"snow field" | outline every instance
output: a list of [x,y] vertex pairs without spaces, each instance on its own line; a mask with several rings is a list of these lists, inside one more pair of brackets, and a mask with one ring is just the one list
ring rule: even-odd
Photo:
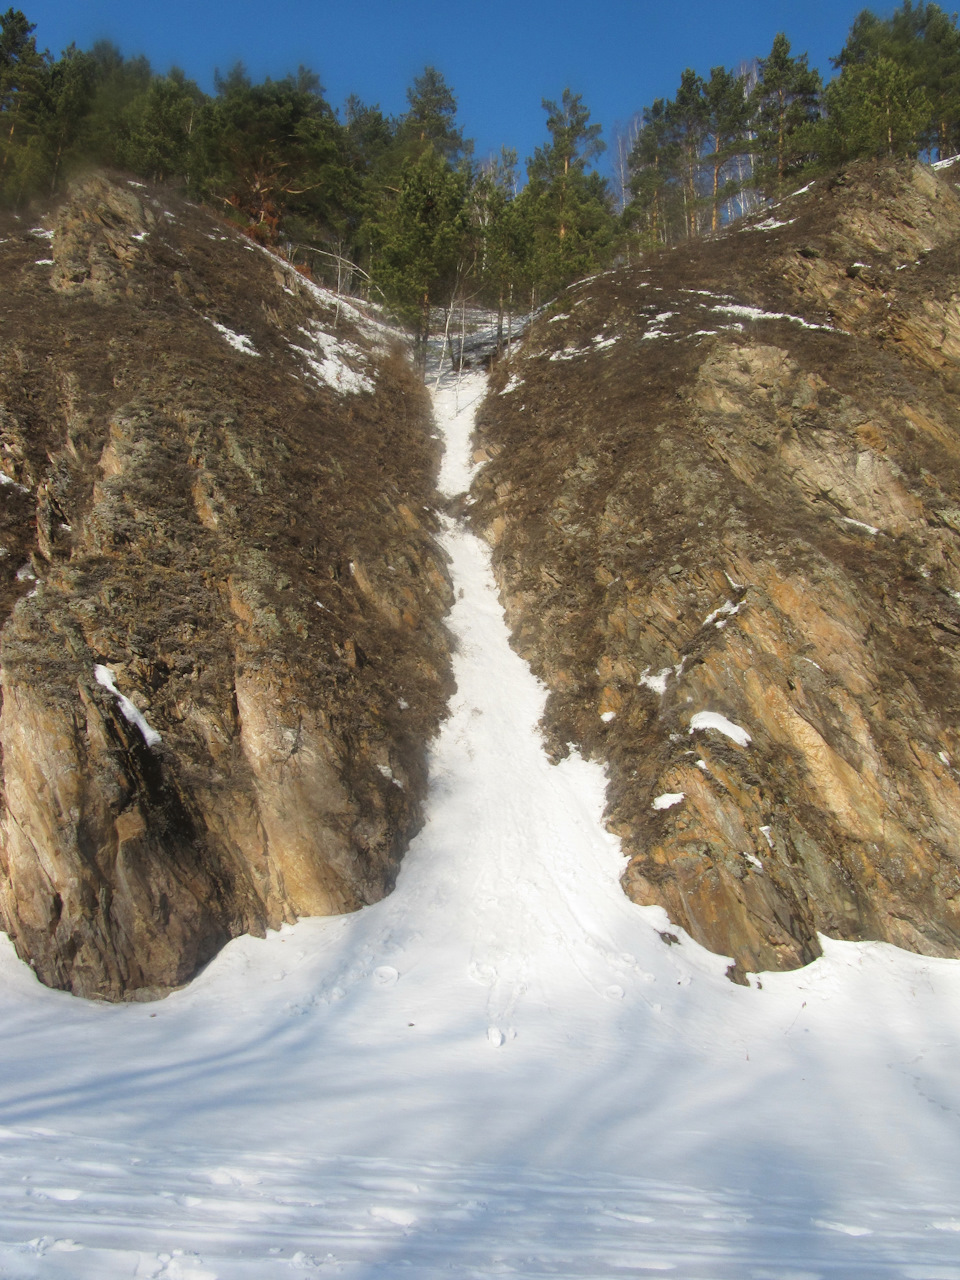
[[[824,941],[824,958],[798,973],[760,975],[747,990],[725,979],[727,960],[702,950],[655,908],[636,908],[619,889],[624,855],[602,824],[603,771],[574,755],[555,768],[545,761],[537,731],[545,692],[510,648],[485,547],[453,520],[444,533],[458,596],[449,622],[457,643],[452,711],[433,746],[426,824],[405,858],[394,895],[352,916],[306,920],[261,939],[238,938],[187,988],[158,1003],[103,1007],[42,988],[6,943],[0,950],[0,1277],[238,1280],[333,1275],[369,1280],[406,1276],[598,1277],[663,1273],[685,1280],[960,1280],[960,965],[880,945]],[[440,487],[450,495],[469,487],[472,417],[485,383],[476,374],[440,380],[435,415],[448,440]]]

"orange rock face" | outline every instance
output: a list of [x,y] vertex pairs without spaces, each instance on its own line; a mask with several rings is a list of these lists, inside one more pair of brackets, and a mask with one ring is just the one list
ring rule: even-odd
[[6,473],[0,570],[3,806],[0,812],[0,922],[44,982],[87,996],[146,999],[187,980],[230,938],[312,914],[352,910],[389,892],[406,842],[418,824],[426,777],[425,745],[441,718],[450,683],[444,614],[451,598],[432,505],[437,458],[426,394],[380,326],[311,287],[294,271],[206,213],[159,192],[94,176],[47,218],[54,267],[36,264],[49,243],[8,217],[0,253],[5,341],[0,352],[0,465]]
[[[494,378],[477,442],[490,458],[475,484],[474,518],[489,540],[516,643],[552,691],[544,727],[557,755],[571,742],[609,764],[609,820],[630,856],[623,887],[639,903],[659,903],[699,941],[734,960],[733,972],[799,966],[819,953],[817,935],[881,939],[935,955],[960,955],[960,452],[956,410],[960,354],[960,202],[952,185],[920,166],[857,168],[784,201],[774,228],[733,227],[715,239],[667,250],[569,291],[553,309],[568,319],[540,320]],[[747,732],[750,742],[691,722],[703,711]],[[684,800],[655,808],[656,797],[681,794]]]

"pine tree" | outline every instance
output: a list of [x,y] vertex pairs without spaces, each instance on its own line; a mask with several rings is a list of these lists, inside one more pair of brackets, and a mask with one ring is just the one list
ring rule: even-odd
[[828,113],[826,156],[837,164],[861,156],[897,156],[917,153],[925,129],[931,118],[933,107],[924,90],[916,85],[914,77],[904,68],[881,54],[864,63],[847,66],[838,78],[828,85],[825,96]]
[[749,109],[743,76],[736,76],[721,66],[712,68],[710,78],[704,85],[703,91],[707,118],[707,145],[710,150],[706,158],[711,168],[712,230],[716,232],[720,219],[720,207],[724,191],[720,184],[725,167],[731,159],[742,152],[749,125]]
[[625,214],[627,219],[642,226],[647,242],[653,244],[668,242],[672,227],[675,184],[679,166],[678,161],[679,149],[672,129],[667,100],[661,98],[643,109],[641,127],[631,153],[630,161],[632,202]]
[[118,47],[108,41],[98,41],[90,52],[93,80],[93,96],[84,122],[83,139],[89,157],[109,166],[121,166],[117,148],[122,142],[124,132],[122,122],[138,101],[143,99],[149,91],[154,76],[146,57],[125,59]]
[[33,33],[35,28],[21,11],[10,8],[0,16],[0,191],[7,198],[17,200],[43,185],[47,168],[39,126],[42,117],[50,63],[49,55],[38,51]]
[[55,193],[65,165],[71,160],[76,158],[85,129],[85,120],[93,99],[95,84],[95,66],[92,57],[71,44],[50,67],[38,124],[43,139],[49,176],[49,194]]
[[[866,9],[857,17],[842,51],[833,62],[844,73],[884,57],[905,73],[913,87],[924,92],[930,104],[930,114],[917,131],[917,146],[934,150],[942,157],[960,150],[960,35],[956,23],[956,14],[949,16],[935,4],[907,1],[885,21]],[[900,77],[897,93],[902,96],[907,82]]]
[[207,156],[210,190],[245,219],[251,233],[266,241],[276,240],[281,219],[295,214],[324,226],[339,222],[350,199],[351,183],[341,142],[341,129],[323,95],[319,79],[305,67],[281,81],[266,80],[255,86],[241,65],[236,65],[226,77],[216,76],[217,98],[204,118],[202,144]]
[[194,158],[193,138],[204,109],[204,96],[195,83],[188,80],[180,69],[173,68],[167,76],[154,78],[146,92],[135,100],[124,114],[119,133],[116,158],[121,165],[158,183],[177,179],[186,186],[198,186]]
[[612,242],[613,228],[611,202],[605,179],[587,169],[588,163],[602,152],[601,125],[590,122],[590,113],[580,97],[565,88],[560,103],[543,99],[551,142],[537,149],[527,165],[528,184],[518,199],[521,209],[537,229],[533,252],[534,288],[553,290],[597,266]]
[[453,92],[446,83],[441,73],[434,66],[427,66],[421,75],[415,78],[406,95],[409,109],[402,122],[400,131],[408,147],[408,155],[419,156],[429,147],[452,164],[472,151],[472,144],[464,140],[462,128],[456,126],[457,102]]
[[752,97],[756,135],[756,150],[760,159],[761,177],[778,189],[789,174],[801,166],[809,150],[810,128],[820,117],[821,78],[818,72],[807,67],[807,54],[791,58],[789,41],[783,33],[777,33],[770,55],[759,63],[758,81]]
[[414,330],[417,358],[424,364],[430,331],[430,305],[449,303],[451,288],[463,270],[465,246],[469,227],[466,205],[466,182],[463,174],[456,171],[430,147],[416,161],[405,162],[394,204],[382,209],[372,235],[373,258],[370,272],[399,317]]
[[502,147],[500,155],[482,166],[472,189],[472,199],[482,231],[479,278],[483,296],[498,310],[498,348],[502,348],[504,337],[504,316],[510,317],[514,308],[514,301],[528,273],[530,252],[530,224],[522,215],[522,204],[518,205],[517,151]]
[[687,68],[683,73],[676,97],[667,107],[667,121],[672,133],[682,190],[685,226],[687,235],[695,235],[699,229],[699,180],[704,150],[709,128],[709,107],[704,95],[704,81],[691,69]]

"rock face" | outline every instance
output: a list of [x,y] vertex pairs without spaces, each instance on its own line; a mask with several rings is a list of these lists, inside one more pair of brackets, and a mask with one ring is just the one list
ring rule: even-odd
[[425,783],[425,743],[438,725],[450,685],[443,619],[451,597],[432,504],[437,457],[425,394],[386,330],[197,208],[135,184],[93,176],[35,228],[7,216],[0,238],[0,391],[2,694],[3,809],[0,824],[0,921],[43,981],[88,996],[143,999],[184,982],[230,938],[312,914],[353,910],[390,890],[404,845],[418,824]]
[[960,200],[952,183],[917,165],[885,169],[862,167],[785,200],[778,208],[713,240],[677,247],[569,290],[534,326],[522,348],[497,369],[481,422],[478,456],[488,459],[474,486],[474,519],[489,541],[516,643],[551,690],[544,727],[556,755],[573,743],[609,765],[609,821],[630,854],[623,887],[639,903],[658,903],[701,943],[734,959],[731,973],[801,965],[819,954],[817,935],[884,940],[933,955],[960,955],[960,438]]

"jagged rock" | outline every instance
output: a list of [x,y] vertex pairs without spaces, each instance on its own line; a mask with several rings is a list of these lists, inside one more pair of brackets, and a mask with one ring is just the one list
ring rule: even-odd
[[426,779],[425,744],[437,727],[451,684],[443,616],[451,598],[432,502],[436,458],[426,394],[382,325],[329,295],[213,217],[163,193],[94,175],[51,215],[53,268],[38,261],[50,245],[8,217],[0,250],[0,332],[17,339],[0,346],[0,467],[11,482],[0,490],[3,554],[0,558],[3,808],[0,824],[0,921],[45,983],[108,999],[156,996],[185,981],[230,938],[312,914],[353,910],[390,890],[405,843],[418,826]]
[[954,403],[960,369],[960,201],[952,184],[919,165],[861,166],[784,201],[774,215],[576,286],[531,332],[520,352],[498,371],[481,419],[478,444],[490,458],[476,481],[471,515],[496,550],[494,561],[516,644],[551,690],[544,727],[557,756],[572,742],[609,765],[609,822],[630,855],[623,886],[638,903],[659,903],[698,940],[735,960],[734,972],[801,965],[819,954],[817,935],[881,939],[934,955],[960,955],[960,666],[956,652],[960,626],[960,447]]

